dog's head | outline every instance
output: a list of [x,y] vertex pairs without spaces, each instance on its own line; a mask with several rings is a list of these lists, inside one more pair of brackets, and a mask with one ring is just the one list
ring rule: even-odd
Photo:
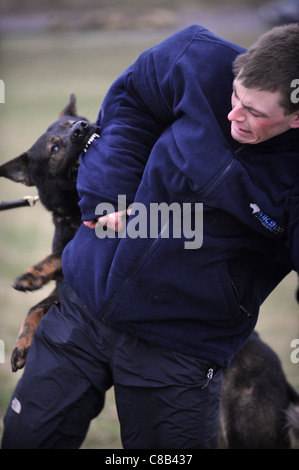
[[35,186],[39,187],[39,182],[42,177],[72,181],[76,180],[78,162],[79,156],[90,142],[94,138],[99,136],[99,128],[84,118],[77,115],[76,104],[76,97],[72,93],[69,103],[61,112],[58,119],[50,125],[46,131],[33,145],[30,149],[19,156],[0,166],[0,175],[17,182],[20,182],[28,186]]
[[53,193],[63,190],[64,194],[68,191],[72,192],[76,192],[76,183],[80,154],[85,151],[93,140],[99,136],[99,128],[84,118],[77,115],[76,104],[76,97],[72,93],[69,103],[61,112],[57,120],[50,125],[46,131],[33,145],[28,151],[0,166],[0,175],[16,182],[20,182],[28,186],[36,186],[39,192],[42,202],[50,209],[54,209],[48,201],[53,200]]

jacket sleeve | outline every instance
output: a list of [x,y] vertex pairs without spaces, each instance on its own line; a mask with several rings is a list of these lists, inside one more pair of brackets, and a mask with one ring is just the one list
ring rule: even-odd
[[[95,140],[83,158],[81,156],[77,185],[80,201],[80,206],[83,220],[90,220],[99,215],[95,213],[96,205],[102,202],[109,202],[116,208],[119,195],[126,195],[127,205],[132,203],[140,183],[147,160],[156,141],[163,132],[175,119],[173,108],[174,91],[172,85],[172,79],[173,67],[179,53],[183,50],[194,34],[192,27],[186,30],[175,34],[161,43],[143,52],[134,64],[125,71],[112,85],[106,95],[99,113],[97,123],[101,129],[101,137]],[[140,84],[136,87],[135,79]]]
[[[78,178],[78,189],[83,220],[95,219],[95,206],[101,202],[110,202],[115,205],[118,195],[126,195],[128,205],[132,203],[142,177],[144,169],[153,148],[166,129],[172,128],[175,149],[172,156],[180,172],[190,179],[192,190],[196,190],[205,178],[201,172],[204,167],[215,175],[214,161],[219,169],[231,156],[231,151],[222,132],[221,126],[228,126],[227,115],[230,99],[232,78],[231,65],[234,58],[242,50],[208,37],[205,28],[194,26],[175,34],[156,46],[144,52],[130,68],[126,70],[112,86],[105,97],[98,121],[102,130],[101,137],[94,142],[81,162]],[[210,60],[211,54],[217,54],[217,67],[214,61]],[[211,108],[216,105],[217,119]],[[204,36],[194,41],[194,37],[201,34]],[[218,83],[219,75],[223,80]],[[210,102],[205,96],[212,97]]]
[[[232,146],[236,144],[232,141],[229,122],[227,115],[231,107],[232,80],[233,82],[232,64],[235,57],[245,50],[221,39],[204,29],[193,29],[193,36],[188,41],[179,36],[170,38],[173,43],[162,43],[158,49],[153,48],[139,57],[134,66],[134,79],[136,88],[147,106],[153,113],[161,102],[165,111],[170,113],[173,118],[167,131],[161,136],[154,149],[151,158],[158,153],[174,165],[179,173],[188,181],[188,185],[192,192],[198,192],[207,186],[223,172],[233,157]],[[180,51],[175,56],[168,51]],[[153,182],[147,182],[148,187],[152,187]],[[167,171],[161,164],[161,171]]]
[[82,213],[82,220],[91,220],[100,215],[96,210],[96,206],[103,202],[112,204],[117,210],[118,195],[126,195],[127,206],[132,203],[150,152],[155,142],[167,124],[167,120],[161,118],[158,107],[155,115],[149,110],[135,90],[132,71],[132,66],[116,80],[109,90],[104,100],[96,122],[101,128],[100,138],[96,139],[90,147],[84,157],[81,155],[77,186],[80,199],[79,205]]

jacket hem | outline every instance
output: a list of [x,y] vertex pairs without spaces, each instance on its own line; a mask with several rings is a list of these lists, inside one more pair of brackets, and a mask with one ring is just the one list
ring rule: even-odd
[[233,357],[233,353],[229,356],[222,351],[216,351],[209,348],[209,345],[199,343],[197,348],[191,346],[186,344],[180,343],[176,340],[170,339],[164,336],[162,337],[144,330],[134,327],[112,322],[108,322],[110,327],[133,335],[140,338],[140,339],[154,343],[171,350],[186,354],[210,361],[220,368],[225,369],[229,367]]

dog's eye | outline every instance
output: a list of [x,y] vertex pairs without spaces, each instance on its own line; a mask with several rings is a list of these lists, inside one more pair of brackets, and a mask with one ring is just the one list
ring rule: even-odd
[[57,145],[53,145],[51,148],[50,153],[51,155],[55,154],[59,152],[59,146]]

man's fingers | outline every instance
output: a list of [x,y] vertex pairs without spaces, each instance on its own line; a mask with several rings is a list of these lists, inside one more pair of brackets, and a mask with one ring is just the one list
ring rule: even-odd
[[131,211],[129,208],[128,211],[125,210],[107,214],[94,220],[90,221],[83,221],[84,225],[91,229],[95,229],[96,225],[98,222],[102,225],[107,227],[117,232],[121,231],[125,228],[126,224],[126,217],[127,213],[129,215]]
[[91,229],[95,229],[97,222],[97,220],[93,220],[91,221],[85,221],[83,222],[85,226],[86,226]]
[[126,210],[121,211],[108,214],[98,219],[101,224],[117,232],[121,231],[125,228],[126,222]]

